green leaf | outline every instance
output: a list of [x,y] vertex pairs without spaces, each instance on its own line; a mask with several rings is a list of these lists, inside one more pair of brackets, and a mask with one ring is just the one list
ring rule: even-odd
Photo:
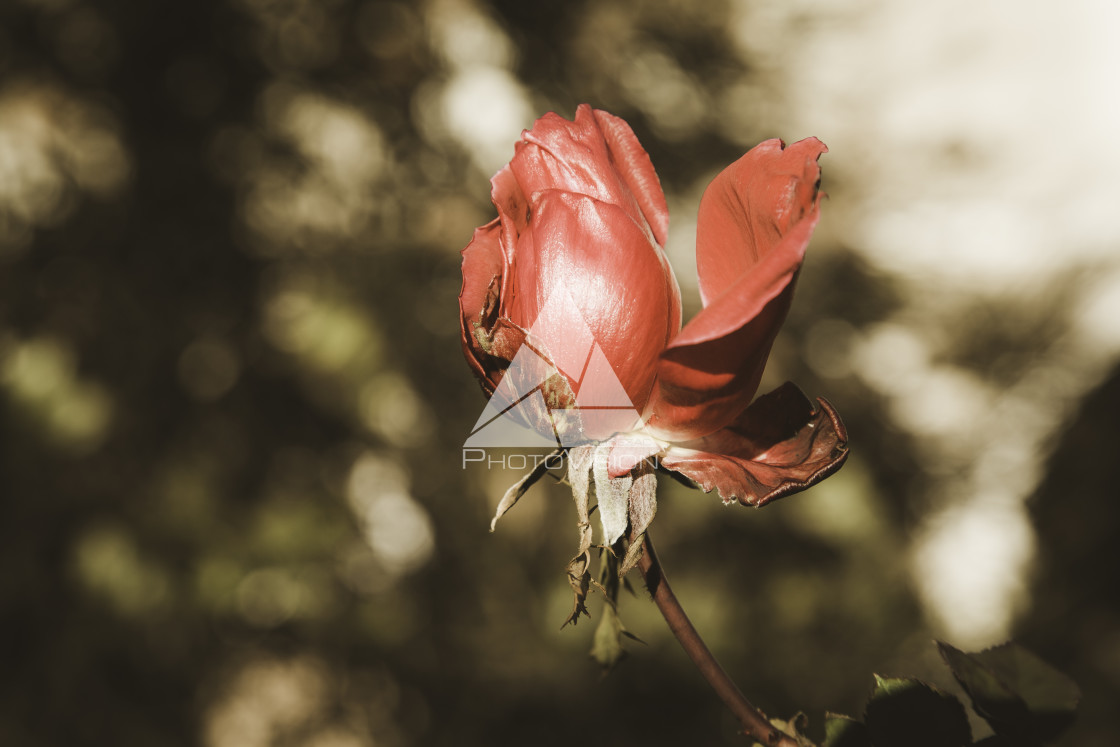
[[1036,729],[1047,734],[1043,740],[1053,739],[1072,722],[1080,697],[1080,690],[1073,680],[1018,644],[1009,643],[975,654],[980,660],[1025,701],[1035,719]]
[[1009,643],[977,653],[965,653],[945,643],[938,642],[941,654],[957,679],[968,694],[976,710],[992,727],[995,732],[1018,743],[1037,745],[1052,741],[1072,723],[1081,692],[1072,680],[1017,644]]
[[955,698],[915,679],[884,678],[876,675],[876,685],[865,711],[865,721],[871,743],[878,747],[966,747],[972,743],[971,732],[963,705]]
[[937,642],[942,656],[969,697],[976,712],[986,720],[997,734],[1012,735],[1034,745],[1040,743],[1031,730],[1031,715],[1026,703],[974,655],[965,653],[943,642]]
[[[1030,713],[1026,703],[973,655],[967,654],[943,642],[937,642],[942,656],[971,700],[974,708],[993,728],[997,733],[1019,732],[1017,725],[1029,723]],[[1028,730],[1023,730],[1022,737],[1029,739],[1031,743],[1037,743]]]
[[825,724],[825,740],[822,747],[871,747],[867,728],[863,723],[842,715],[827,713]]

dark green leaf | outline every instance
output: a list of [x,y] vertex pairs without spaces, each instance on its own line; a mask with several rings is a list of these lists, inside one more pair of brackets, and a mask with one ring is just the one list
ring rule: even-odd
[[865,713],[865,720],[871,743],[878,747],[966,747],[971,744],[971,732],[963,705],[955,698],[915,679],[902,679],[884,678],[876,675],[876,684]]
[[1039,744],[1051,741],[1069,726],[1073,719],[1080,693],[1075,683],[1030,652],[1013,642],[975,654],[966,654],[945,643],[938,643],[942,655],[969,696],[977,712],[987,720],[995,732],[1022,744]]
[[982,652],[976,655],[979,659],[1024,700],[1041,727],[1044,722],[1062,723],[1055,735],[1067,726],[1072,720],[1080,698],[1080,690],[1073,680],[1018,644],[1008,643]]
[[830,713],[826,714],[824,747],[871,747],[867,728],[862,722],[856,721],[846,716]]
[[973,655],[967,654],[943,642],[937,642],[942,656],[971,700],[975,711],[986,720],[998,734],[1010,734],[1026,740],[1033,744],[1038,744],[1038,740],[1033,738],[1030,728],[1031,715],[1026,703]]

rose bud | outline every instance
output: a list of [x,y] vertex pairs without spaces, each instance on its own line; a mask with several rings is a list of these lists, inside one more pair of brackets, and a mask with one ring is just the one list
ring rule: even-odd
[[511,162],[493,177],[491,195],[499,217],[478,229],[463,253],[460,306],[463,348],[467,361],[491,399],[492,414],[508,414],[563,448],[596,441],[611,443],[610,477],[622,477],[648,456],[730,501],[758,505],[807,487],[838,469],[847,455],[846,434],[838,415],[823,399],[816,408],[792,383],[753,401],[771,346],[789,310],[795,282],[820,208],[818,157],[828,149],[813,137],[787,147],[776,138],[758,145],[716,177],[702,198],[697,227],[697,261],[703,309],[682,329],[680,291],[664,251],[668,224],[667,204],[649,158],[624,120],[581,104],[572,122],[550,112],[523,134]]

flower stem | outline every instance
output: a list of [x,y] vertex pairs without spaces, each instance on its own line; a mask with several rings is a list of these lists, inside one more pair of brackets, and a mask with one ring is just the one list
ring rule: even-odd
[[708,682],[739,721],[747,735],[764,745],[776,747],[798,747],[796,740],[777,729],[746,698],[726,673],[703,641],[678,601],[664,574],[647,531],[642,539],[643,552],[638,564],[650,593],[675,637]]

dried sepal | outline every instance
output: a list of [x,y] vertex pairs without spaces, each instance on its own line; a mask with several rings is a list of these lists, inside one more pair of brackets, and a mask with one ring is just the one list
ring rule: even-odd
[[569,562],[566,569],[569,583],[573,591],[574,599],[573,608],[564,625],[577,623],[581,615],[590,616],[586,606],[586,600],[591,581],[590,566],[591,558],[590,551],[593,535],[590,519],[591,470],[596,445],[572,447],[568,452],[568,480],[571,485],[577,513],[577,528],[579,536],[579,547],[577,553]]
[[563,449],[557,449],[542,460],[531,470],[509,488],[503,496],[498,505],[490,526],[490,532],[495,531],[498,520],[513,507],[522,496],[548,471],[550,462],[556,457],[563,453]]

